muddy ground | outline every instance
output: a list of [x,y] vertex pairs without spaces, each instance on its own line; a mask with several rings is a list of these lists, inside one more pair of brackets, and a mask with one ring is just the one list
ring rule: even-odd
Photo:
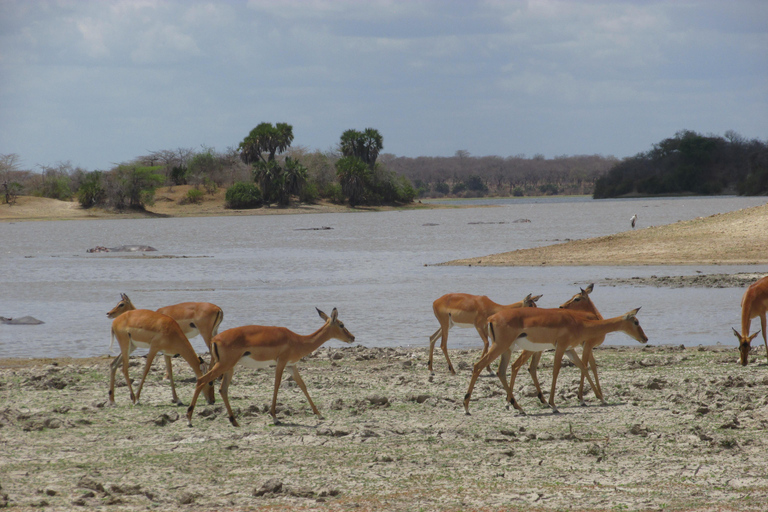
[[646,286],[680,288],[687,287],[726,288],[736,287],[745,289],[758,280],[768,275],[766,272],[746,272],[731,274],[705,274],[698,271],[696,274],[679,276],[654,275],[645,277],[617,278],[606,278],[599,282],[600,285],[613,286],[627,285],[634,286]]
[[[441,353],[437,353],[434,376],[427,371],[427,349],[323,348],[302,362],[302,376],[325,419],[316,419],[299,388],[289,378],[280,389],[277,427],[266,412],[270,400],[274,372],[239,369],[229,392],[241,426],[230,426],[219,397],[214,405],[198,403],[191,428],[186,424],[185,408],[172,405],[162,362],[156,360],[137,406],[131,405],[124,382],[116,390],[117,407],[107,407],[108,359],[0,360],[0,505],[16,510],[328,510],[764,510],[768,501],[768,367],[763,343],[756,343],[749,366],[738,366],[736,349],[725,347],[634,346],[601,348],[595,353],[608,406],[599,405],[589,392],[585,408],[577,403],[578,372],[572,365],[561,372],[556,395],[560,415],[537,403],[528,375],[519,374],[515,393],[528,414],[521,417],[506,408],[499,379],[484,373],[473,393],[468,417],[461,406],[478,350],[452,350],[458,375],[450,375]],[[195,376],[181,359],[174,360],[181,399],[190,400]],[[138,379],[144,358],[131,358],[131,374]],[[546,355],[540,374],[546,386],[552,367]]]

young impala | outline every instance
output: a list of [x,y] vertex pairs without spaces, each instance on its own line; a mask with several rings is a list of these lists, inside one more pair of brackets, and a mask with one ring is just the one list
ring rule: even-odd
[[[487,326],[487,318],[505,308],[536,307],[536,302],[542,295],[532,297],[530,293],[526,298],[521,301],[508,305],[497,304],[485,296],[472,295],[463,293],[449,293],[435,300],[433,304],[433,311],[441,326],[430,338],[430,346],[428,367],[429,371],[433,372],[433,352],[437,339],[441,338],[441,348],[447,361],[450,372],[456,374],[451,362],[448,352],[447,345],[448,332],[454,325],[462,327],[474,327],[482,339],[484,346],[482,356],[487,353],[489,345]],[[488,372],[493,374],[489,365]]]
[[299,335],[283,327],[261,326],[255,325],[239,327],[226,330],[214,337],[212,347],[215,363],[208,373],[198,379],[196,389],[187,412],[188,421],[190,426],[194,409],[198,395],[218,377],[223,376],[220,388],[220,393],[228,412],[230,422],[234,426],[239,426],[231,408],[228,398],[228,387],[231,381],[235,366],[242,365],[257,369],[275,366],[275,377],[273,397],[270,412],[275,424],[279,423],[276,414],[276,402],[283,372],[286,367],[290,368],[293,378],[304,393],[314,413],[321,418],[321,414],[313,402],[298,371],[297,364],[302,358],[314,351],[327,341],[334,338],[350,344],[356,339],[338,318],[338,309],[334,308],[330,317],[318,309],[316,310],[325,323],[321,328],[309,335]]
[[756,332],[750,336],[749,331],[751,324],[751,320],[756,317],[760,318],[762,334],[766,348],[768,358],[768,338],[766,320],[766,312],[768,309],[768,276],[766,276],[751,285],[746,291],[743,296],[741,304],[742,308],[741,321],[741,325],[742,329],[741,333],[733,329],[734,334],[739,340],[740,361],[743,366],[748,365],[748,358],[751,346],[751,341],[758,335],[760,331]]

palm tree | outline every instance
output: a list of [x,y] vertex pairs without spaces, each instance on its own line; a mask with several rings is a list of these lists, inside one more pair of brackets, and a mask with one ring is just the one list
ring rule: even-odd
[[[243,141],[239,144],[240,156],[243,161],[247,164],[254,163],[259,161],[266,162],[275,160],[275,154],[283,152],[289,148],[293,140],[292,126],[286,123],[277,123],[275,127],[271,123],[263,122],[256,126]],[[265,159],[264,153],[269,154]]]
[[350,206],[354,207],[364,201],[370,174],[371,172],[362,160],[353,156],[345,156],[336,162],[337,175],[344,194],[348,199]]

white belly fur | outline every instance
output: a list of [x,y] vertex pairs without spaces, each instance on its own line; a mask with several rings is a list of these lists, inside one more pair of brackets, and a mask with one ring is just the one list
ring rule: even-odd
[[475,327],[474,324],[468,323],[457,323],[452,321],[450,325],[462,328],[473,328]]
[[275,360],[265,361],[257,361],[247,356],[240,359],[236,365],[237,366],[244,366],[249,368],[258,370],[276,366],[277,362]]
[[514,347],[518,350],[526,350],[535,352],[539,352],[547,350],[551,350],[555,348],[554,344],[544,343],[534,343],[529,341],[527,337],[519,338],[514,342]]

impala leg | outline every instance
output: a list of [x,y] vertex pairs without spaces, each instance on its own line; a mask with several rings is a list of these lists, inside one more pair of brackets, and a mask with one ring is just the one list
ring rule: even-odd
[[184,405],[178,397],[176,391],[175,385],[175,381],[173,377],[172,360],[171,356],[167,355],[164,355],[165,362],[166,366],[166,372],[171,385],[172,393],[173,396],[172,401],[175,405],[182,406]]
[[767,324],[766,319],[766,314],[764,313],[760,316],[761,322],[762,335],[764,339],[764,341],[766,348],[766,354],[768,360],[768,335],[766,332],[766,328]]
[[557,377],[558,377],[562,362],[562,358],[565,352],[565,347],[561,344],[556,344],[555,356],[553,366],[553,371],[551,387],[549,402],[553,413],[558,413],[557,407],[556,407],[554,402],[556,385]]
[[430,342],[428,368],[429,372],[433,372],[433,355],[435,344],[437,340],[442,334],[442,326],[432,335],[431,335],[429,340]]
[[137,398],[134,393],[130,379],[128,370],[129,366],[129,355],[130,353],[126,346],[126,349],[122,350],[122,357],[123,374],[129,389],[131,401],[135,404],[137,402]]
[[318,417],[320,419],[324,419],[323,417],[313,402],[308,392],[305,384],[303,380],[299,374],[297,366],[291,366],[290,369],[293,377],[303,392],[307,399],[313,411]]
[[513,392],[517,374],[519,370],[531,356],[533,352],[523,351],[516,361],[512,365],[510,372],[510,381],[509,383],[507,401],[524,416],[525,412],[515,399]]
[[508,384],[506,380],[506,370],[509,364],[511,357],[511,350],[507,350],[501,355],[498,370],[496,375],[501,382],[503,387],[507,393],[507,397],[510,394]]
[[235,418],[234,414],[231,408],[228,397],[228,389],[232,379],[234,371],[230,370],[229,372],[224,373],[219,391],[228,413],[228,415],[230,422],[233,426],[237,427],[240,425]]
[[123,361],[123,355],[121,354],[114,358],[110,366],[110,376],[109,399],[109,405],[113,406],[115,405],[114,394],[115,383],[116,375],[116,371]]
[[273,418],[274,424],[278,424],[280,423],[276,416],[276,404],[278,392],[286,362],[279,360],[278,359],[277,364],[275,371],[275,381],[272,404],[271,403],[270,413]]
[[[487,328],[485,325],[479,325],[475,324],[476,329],[482,340],[484,345],[483,351],[481,357],[487,355],[489,348],[489,342]],[[494,373],[489,364],[486,368],[490,375],[493,377]]]
[[473,372],[467,392],[464,398],[464,406],[466,414],[470,415],[468,407],[472,391],[481,371],[493,361],[506,351],[506,348],[500,346],[495,343],[490,348],[489,352],[476,363],[473,368]]
[[[138,403],[140,399],[140,395],[144,384],[152,363],[158,351],[151,346],[150,347],[146,362],[141,380],[136,394],[136,398],[135,403]],[[173,403],[178,403],[178,398],[176,395],[176,393],[173,380],[171,379],[171,384],[173,399]]]
[[542,404],[547,405],[547,401],[545,400],[541,386],[537,375],[537,371],[543,352],[535,352],[531,358],[531,361],[528,368],[528,371],[537,390],[537,395],[539,399]]
[[585,344],[581,360],[587,371],[580,376],[580,380],[579,393],[578,397],[581,405],[585,406],[586,404],[583,397],[585,379],[589,374],[589,369],[591,369],[595,379],[593,388],[592,388],[595,395],[601,402],[604,406],[606,404],[602,392],[598,377],[597,366],[592,348]]
[[[221,375],[221,365],[216,363],[211,370],[201,377],[197,379],[195,390],[187,412],[188,426],[192,426],[191,420],[196,403],[199,396],[206,386],[212,385],[212,382]],[[230,421],[232,421],[232,417],[230,414]],[[225,404],[229,404],[228,403],[225,399]],[[228,406],[228,410],[231,411]]]
[[450,328],[449,326],[444,326],[446,327],[441,327],[441,333],[442,337],[441,342],[441,348],[447,361],[450,372],[455,375],[456,373],[449,356],[447,346],[448,333]]

